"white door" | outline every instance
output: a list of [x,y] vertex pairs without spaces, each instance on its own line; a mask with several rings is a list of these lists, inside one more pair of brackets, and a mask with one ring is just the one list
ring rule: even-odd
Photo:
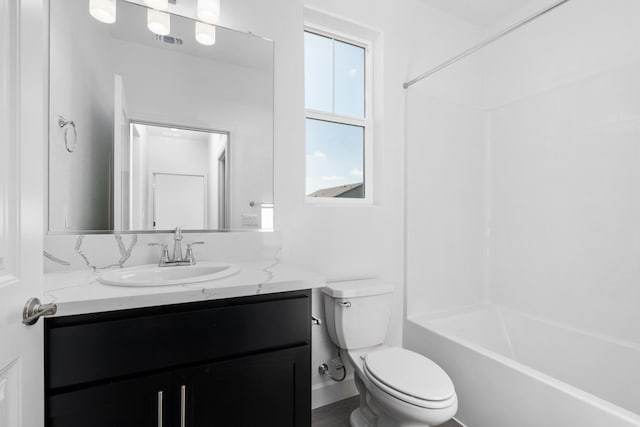
[[206,208],[207,204],[206,183],[206,174],[191,174],[161,173],[157,172],[153,174],[154,202],[154,228],[158,230],[171,230],[179,226],[184,229],[197,230],[206,229]]
[[43,109],[45,99],[43,86],[45,65],[44,61],[43,0],[0,0],[0,427],[40,427],[44,425],[43,334],[42,320],[33,326],[22,325],[22,309],[28,298],[42,296],[43,191],[45,117]]

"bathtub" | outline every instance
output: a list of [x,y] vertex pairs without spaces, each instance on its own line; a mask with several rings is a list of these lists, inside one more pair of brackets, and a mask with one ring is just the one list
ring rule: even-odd
[[429,357],[446,370],[454,382],[459,399],[459,410],[456,418],[470,427],[640,427],[640,345],[577,329],[494,305],[483,305],[437,314],[416,316],[408,319],[405,325],[404,337],[405,347]]

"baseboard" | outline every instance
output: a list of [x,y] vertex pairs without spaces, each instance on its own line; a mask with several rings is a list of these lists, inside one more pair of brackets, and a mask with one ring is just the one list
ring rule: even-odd
[[452,419],[462,427],[467,427],[467,426],[456,418],[455,417]]
[[346,379],[342,382],[338,382],[326,384],[317,384],[312,387],[312,410],[342,400],[352,397],[358,394],[353,377],[351,376]]

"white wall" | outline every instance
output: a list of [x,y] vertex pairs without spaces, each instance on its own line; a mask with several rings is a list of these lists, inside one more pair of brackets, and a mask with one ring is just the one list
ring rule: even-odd
[[[80,29],[72,23],[74,15],[66,8],[72,4],[65,2],[57,2],[58,6],[52,13],[52,18],[62,23],[52,28],[51,49],[58,54],[51,58],[50,66],[52,78],[50,84],[51,104],[49,133],[51,137],[49,153],[51,169],[49,185],[51,205],[49,223],[51,229],[62,231],[69,229],[103,230],[113,227],[113,218],[109,213],[112,202],[109,192],[111,178],[113,147],[113,90],[103,93],[95,90],[101,87],[97,82],[109,78],[113,88],[113,76],[106,73],[101,64],[100,55],[94,50],[84,48],[94,40],[79,36]],[[63,130],[58,127],[58,115],[75,122],[78,134],[78,141],[74,153],[69,153],[65,147]],[[73,130],[68,128],[69,146],[73,144]],[[83,179],[89,176],[93,179]]]

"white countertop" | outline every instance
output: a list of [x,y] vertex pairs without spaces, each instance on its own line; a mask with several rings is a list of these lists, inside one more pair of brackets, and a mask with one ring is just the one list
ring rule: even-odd
[[239,272],[229,277],[206,282],[167,286],[145,287],[121,287],[102,284],[97,279],[100,273],[89,270],[49,273],[44,275],[44,303],[56,303],[58,309],[55,317],[182,303],[301,290],[322,287],[325,283],[324,278],[316,273],[287,264],[271,260],[265,261],[236,263],[240,268]]

